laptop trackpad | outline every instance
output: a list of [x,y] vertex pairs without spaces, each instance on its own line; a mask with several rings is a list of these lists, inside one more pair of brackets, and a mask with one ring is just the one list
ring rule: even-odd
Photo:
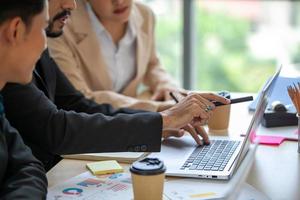
[[184,163],[185,161],[197,146],[198,146],[194,140],[190,135],[187,135],[180,138],[169,138],[165,140],[162,142],[161,151],[160,153],[153,153],[149,156],[153,157],[157,157],[163,160],[167,166],[168,167],[176,166],[177,170],[179,167],[178,163]]

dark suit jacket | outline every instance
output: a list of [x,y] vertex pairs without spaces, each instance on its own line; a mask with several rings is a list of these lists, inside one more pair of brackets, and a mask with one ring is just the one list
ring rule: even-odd
[[5,199],[9,200],[14,199],[26,199],[30,200],[35,199],[45,199],[47,191],[47,181],[44,169],[42,165],[38,160],[34,158],[29,148],[26,146],[24,144],[21,137],[15,129],[10,126],[8,122],[5,118],[3,114],[1,114],[0,119],[0,162],[1,160],[0,169],[0,199]]
[[69,81],[59,69],[54,61],[46,50],[38,62],[35,69],[34,74],[33,83],[27,85],[13,84],[8,84],[3,90],[4,103],[6,110],[7,117],[11,124],[18,129],[26,144],[30,146],[35,156],[43,162],[47,170],[49,169],[61,159],[57,155],[68,154],[100,152],[142,151],[160,151],[162,124],[161,114],[148,112],[140,112],[127,109],[119,110],[115,110],[109,105],[99,105],[92,101],[87,99],[71,85]]

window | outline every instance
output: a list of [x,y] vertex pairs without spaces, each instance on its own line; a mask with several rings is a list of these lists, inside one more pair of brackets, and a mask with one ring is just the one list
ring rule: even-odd
[[156,25],[155,29],[156,33],[156,48],[161,62],[164,69],[166,69],[168,73],[174,77],[178,84],[181,85],[182,79],[182,17],[182,0],[138,0],[141,2],[149,6],[156,15]]
[[220,0],[216,1],[212,0],[197,0],[195,5],[196,41],[196,65],[197,77],[196,88],[207,90],[226,90],[242,92],[257,92],[263,84],[272,74],[275,70],[277,65],[294,62],[300,57],[299,44],[300,39],[296,24],[291,23],[293,8],[296,4],[290,1],[272,1],[242,0],[228,1]]
[[[230,1],[226,0],[192,0],[193,6],[194,21],[192,25],[195,37],[191,48],[195,50],[194,55],[194,60],[190,76],[194,76],[195,80],[191,89],[216,91],[223,90],[227,90],[237,92],[257,92],[268,78],[273,74],[279,64],[284,64],[284,72],[291,74],[299,73],[300,68],[299,65],[289,65],[289,63],[295,63],[300,62],[300,11],[300,2],[292,1],[234,0]],[[151,7],[155,13],[157,21],[156,32],[157,49],[164,67],[172,75],[182,84],[183,71],[182,52],[186,51],[183,44],[183,34],[187,34],[190,30],[183,30],[183,0],[140,0]],[[185,75],[186,79],[192,78]]]

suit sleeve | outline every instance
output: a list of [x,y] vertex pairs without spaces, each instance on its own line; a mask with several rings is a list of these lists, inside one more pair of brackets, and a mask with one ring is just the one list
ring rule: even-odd
[[47,192],[47,181],[45,173],[41,163],[34,158],[32,154],[30,149],[23,143],[22,139],[18,133],[14,128],[10,127],[9,123],[5,120],[3,129],[4,129],[7,144],[8,148],[8,163],[5,182],[1,185],[1,193],[0,198],[3,199],[45,199]]
[[[7,84],[2,93],[4,100],[4,104],[6,109],[7,117],[13,126],[19,130],[28,142],[40,145],[40,148],[58,155],[80,153],[103,152],[140,151],[160,151],[161,136],[162,128],[162,119],[161,115],[157,113],[145,112],[137,113],[128,109],[128,112],[115,111],[108,105],[99,106],[91,101],[85,100],[81,101],[82,95],[78,94],[68,99],[69,111],[57,107],[33,84],[24,85],[14,84]],[[90,106],[89,112],[94,114],[83,113],[83,110]],[[59,93],[65,91],[64,88],[60,88]],[[77,107],[77,113],[73,108]],[[134,114],[123,114],[132,112]],[[67,98],[68,95],[63,98]]]
[[123,108],[140,109],[150,111],[157,111],[159,105],[157,102],[149,100],[141,100],[137,98],[131,97],[111,91],[107,90],[92,90],[88,85],[84,78],[82,73],[78,66],[79,60],[78,62],[76,56],[72,53],[68,43],[65,37],[67,36],[61,36],[63,37],[48,40],[48,42],[50,49],[51,55],[57,63],[61,71],[65,74],[69,81],[73,84],[75,88],[81,92],[88,98],[100,104],[105,104],[109,103],[115,108]]

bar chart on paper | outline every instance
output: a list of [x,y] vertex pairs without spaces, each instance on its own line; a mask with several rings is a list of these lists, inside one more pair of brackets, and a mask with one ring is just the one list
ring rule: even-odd
[[133,199],[133,194],[130,176],[130,174],[122,173],[109,175],[99,176],[95,176],[88,172],[84,173],[72,178],[67,181],[55,186],[50,188],[47,196],[47,200],[62,200],[66,199],[67,200],[71,199],[86,200],[86,199],[93,200],[110,200],[129,199],[127,200]]

